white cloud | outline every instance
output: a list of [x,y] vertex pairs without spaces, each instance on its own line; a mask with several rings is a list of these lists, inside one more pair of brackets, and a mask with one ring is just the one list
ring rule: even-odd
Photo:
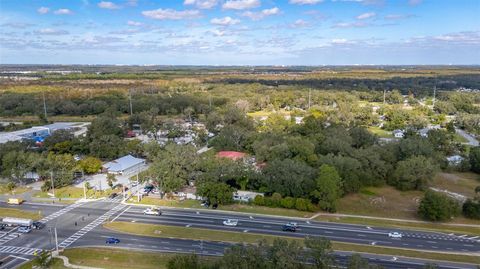
[[98,7],[104,9],[118,9],[121,7],[112,2],[104,1],[102,1],[98,3]]
[[408,3],[408,4],[413,6],[421,4],[423,0],[409,0]]
[[299,28],[308,26],[308,23],[305,21],[301,19],[299,19],[295,21],[291,26],[295,28]]
[[356,42],[348,40],[349,39],[341,38],[336,38],[338,39],[333,39],[331,40],[331,44],[339,45],[350,44],[356,43]]
[[367,12],[369,13],[364,13],[356,17],[356,18],[360,20],[367,19],[371,18],[376,16],[376,13],[372,12]]
[[332,2],[352,2],[361,3],[363,5],[383,5],[385,1],[383,0],[332,0]]
[[225,9],[243,10],[246,9],[255,8],[261,5],[261,4],[260,0],[229,0],[225,2],[222,7]]
[[217,5],[218,4],[218,0],[184,0],[184,5],[195,5],[197,8],[202,9],[210,9]]
[[155,10],[143,11],[142,14],[143,15],[149,18],[161,20],[172,20],[191,19],[200,17],[200,12],[197,10],[187,10],[179,11],[171,9],[160,9],[162,8]]
[[70,15],[74,13],[71,10],[64,8],[63,9],[59,9],[55,11],[54,10],[54,14],[61,15]]
[[277,7],[276,7],[269,9],[265,9],[259,12],[245,11],[247,12],[242,13],[242,16],[247,17],[248,17],[253,20],[259,20],[264,18],[265,17],[269,16],[276,15],[280,14],[280,9]]
[[137,4],[138,0],[127,0],[126,6],[137,6],[138,4],[138,2]]
[[226,16],[228,17],[220,18],[214,18],[210,21],[212,24],[226,26],[238,24],[240,21],[241,20],[230,18],[232,17]]
[[127,22],[127,25],[132,26],[139,26],[143,25],[142,23],[130,20]]
[[332,26],[332,28],[357,28],[369,26],[369,24],[365,22],[359,21],[360,22],[343,23],[345,22],[339,23],[338,23]]
[[34,32],[34,33],[42,35],[64,35],[68,34],[68,32],[64,30],[60,30],[49,28],[45,28],[35,31]]
[[36,11],[41,14],[45,14],[49,12],[50,10],[49,8],[45,7],[41,7]]
[[289,3],[292,4],[309,5],[311,5],[323,2],[323,0],[290,0]]
[[414,17],[414,15],[410,14],[389,14],[384,17],[387,20],[398,20],[410,18]]

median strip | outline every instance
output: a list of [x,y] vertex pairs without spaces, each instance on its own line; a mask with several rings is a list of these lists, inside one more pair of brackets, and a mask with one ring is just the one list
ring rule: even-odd
[[[256,243],[260,240],[264,239],[272,243],[274,239],[280,237],[289,240],[297,241],[303,244],[303,238],[297,238],[236,232],[212,230],[199,228],[173,226],[123,222],[112,222],[104,224],[105,228],[120,232],[138,235],[165,238],[176,238],[197,240],[218,241],[237,243]],[[371,246],[367,245],[359,244],[336,242],[332,242],[335,250],[358,252],[399,256],[427,259],[480,264],[480,257],[471,255],[438,252],[420,251],[399,248]]]

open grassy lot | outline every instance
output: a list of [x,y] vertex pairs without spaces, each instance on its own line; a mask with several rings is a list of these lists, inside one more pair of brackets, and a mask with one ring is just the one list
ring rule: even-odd
[[423,193],[419,191],[413,191],[401,192],[390,186],[385,186],[381,187],[371,187],[365,188],[358,193],[354,194],[350,194],[339,200],[337,208],[338,213],[358,215],[375,216],[389,218],[412,219],[416,219],[417,217],[416,210],[417,212],[418,203],[423,195]]
[[32,189],[24,186],[19,186],[15,188],[11,191],[8,190],[6,186],[6,184],[0,184],[0,194],[6,194],[15,195],[24,193]]
[[474,190],[476,186],[480,186],[480,175],[472,173],[438,173],[432,182],[432,186],[439,189],[446,190],[460,194],[472,198],[475,194]]
[[387,131],[380,128],[380,127],[375,126],[371,126],[367,128],[371,133],[375,134],[379,137],[384,138],[392,138],[394,137],[392,133],[392,132]]
[[[218,231],[206,229],[161,225],[156,225],[136,223],[120,222],[105,223],[104,227],[112,230],[139,235],[157,237],[171,237],[187,239],[204,240],[219,241],[255,243],[263,239],[271,242],[279,236],[249,234],[238,232]],[[423,252],[412,250],[360,245],[356,244],[333,242],[333,248],[337,250],[374,253],[381,254],[422,258],[436,260],[441,260],[463,262],[476,263],[480,263],[480,257],[467,255],[438,253],[432,252]],[[294,240],[302,243],[303,239],[284,237],[289,240]]]
[[0,208],[0,218],[3,217],[7,217],[26,218],[36,220],[41,219],[42,217],[40,210],[35,212],[31,211],[27,211],[18,209],[10,208],[2,208],[4,207]]
[[[71,264],[85,266],[90,266],[100,268],[113,269],[122,268],[129,269],[133,268],[146,269],[165,269],[169,259],[173,257],[176,254],[164,253],[157,253],[108,248],[74,248],[72,249],[67,249],[62,252],[62,255],[68,257]],[[52,269],[61,269],[68,268],[63,265],[63,261],[56,258],[49,268]],[[19,269],[31,269],[33,265],[33,261],[20,266]]]
[[[83,188],[79,188],[71,186],[66,186],[68,187],[64,187],[56,189],[55,190],[55,197],[58,198],[84,198],[84,193]],[[109,189],[102,192],[98,191],[90,190],[87,191],[87,198],[98,198],[107,196],[111,193],[114,192],[110,189]],[[47,192],[39,192],[34,195],[34,197],[41,198],[51,198],[51,196],[49,196]]]

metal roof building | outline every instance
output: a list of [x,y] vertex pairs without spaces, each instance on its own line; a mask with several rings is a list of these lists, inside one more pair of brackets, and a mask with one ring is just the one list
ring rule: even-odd
[[140,170],[145,164],[145,159],[137,158],[134,157],[130,155],[127,155],[112,161],[104,164],[103,167],[104,170],[109,173],[116,174],[127,175]]

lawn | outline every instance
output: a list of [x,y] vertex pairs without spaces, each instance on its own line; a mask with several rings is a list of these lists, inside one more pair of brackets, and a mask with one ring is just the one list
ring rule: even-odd
[[394,137],[392,133],[392,132],[387,131],[380,128],[380,127],[375,126],[371,126],[367,128],[371,133],[375,134],[379,137],[384,138],[392,138]]
[[[68,187],[64,187],[56,189],[55,190],[55,197],[58,198],[73,198],[77,199],[84,198],[84,193],[83,188],[81,188],[70,186],[66,186]],[[109,189],[102,192],[92,190],[88,190],[87,193],[87,198],[96,198],[105,197],[109,195],[112,191],[113,190]],[[51,196],[49,196],[47,192],[39,192],[34,195],[34,197],[39,198],[51,198]]]
[[0,208],[0,217],[8,217],[25,218],[30,219],[37,220],[42,218],[42,215],[40,211],[34,211],[36,212],[22,210],[11,208]]
[[7,187],[6,189],[6,184],[0,184],[0,194],[10,194],[12,195],[21,194],[31,190],[31,188],[24,186],[19,186],[12,190],[13,191],[8,191]]
[[435,177],[432,182],[432,187],[457,193],[461,194],[467,197],[472,198],[475,194],[475,190],[474,192],[475,187],[480,186],[480,175],[472,173],[438,173]]
[[401,192],[390,186],[384,186],[382,187],[371,187],[365,188],[358,193],[350,194],[339,200],[337,207],[338,213],[357,215],[375,216],[388,218],[411,219],[417,219],[417,211],[418,203],[423,196],[423,192],[417,191],[411,191]]
[[[71,264],[83,266],[89,266],[98,268],[113,269],[120,268],[159,269],[166,269],[166,266],[169,259],[177,254],[163,253],[157,253],[107,248],[73,248],[64,250],[61,255],[68,257]],[[59,259],[55,259],[49,269],[61,269],[68,268],[63,265],[63,261]],[[29,262],[18,268],[21,269],[31,269],[34,262]]]
[[[252,234],[236,232],[221,231],[197,228],[191,228],[174,226],[121,222],[111,222],[104,224],[105,228],[127,233],[155,237],[170,237],[187,239],[202,240],[247,243],[255,243],[263,239],[271,242],[276,238],[281,236]],[[337,250],[372,253],[400,256],[404,256],[422,258],[436,260],[441,260],[463,262],[476,263],[480,263],[480,257],[467,255],[453,254],[449,254],[401,249],[385,247],[368,246],[364,245],[345,243],[333,242],[333,248]],[[284,237],[286,239],[296,241],[303,243],[303,239]]]

